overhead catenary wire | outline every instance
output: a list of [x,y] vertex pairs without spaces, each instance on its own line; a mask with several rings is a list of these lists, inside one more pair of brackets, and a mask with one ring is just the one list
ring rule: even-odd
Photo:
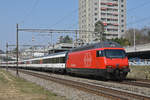
[[[148,0],[148,1],[138,5],[134,7],[127,10],[128,12],[132,12],[132,11],[143,7],[150,4],[150,1]],[[59,20],[54,24],[51,26],[55,26],[62,22],[69,17],[70,17],[69,14],[65,16]],[[147,18],[143,18],[139,20],[137,20],[134,22],[126,23],[129,24],[135,24],[139,22],[149,20],[150,17],[145,17]],[[75,9],[72,13],[71,11],[71,14],[77,11]],[[79,7],[78,9],[80,9]],[[72,26],[74,26],[73,24]],[[71,25],[70,26],[71,28]]]
[[[69,17],[71,16],[69,15],[73,15],[72,14],[77,12],[78,10],[79,9],[81,8],[77,8],[75,10],[71,11],[72,12],[63,17],[55,23],[50,26],[51,27],[55,26],[62,22]],[[35,0],[35,1],[32,8],[31,9],[24,17],[24,19],[20,22],[24,23],[24,22],[28,17],[29,15],[30,17],[30,13],[31,15],[34,9],[35,9],[38,4],[39,0]],[[150,4],[150,1],[148,0],[148,1],[136,6],[136,7],[131,8],[127,11],[129,12],[140,8],[145,6],[146,5]]]
[[[127,10],[127,14],[129,14],[130,12],[135,11],[136,12],[137,11],[140,11],[136,9],[140,9],[140,8],[144,7],[150,4],[150,1],[148,0],[145,2],[140,4],[132,8],[131,8]],[[150,16],[145,17],[145,16],[143,18],[137,19],[137,17],[136,18],[137,20],[136,20],[129,22],[127,24],[128,27],[129,27],[129,25],[140,24],[140,23],[143,23],[143,22],[148,21],[150,20]],[[135,11],[136,10],[136,11]],[[145,14],[144,14],[145,15]],[[134,16],[135,16],[135,15]]]
[[61,18],[57,21],[55,21],[57,22],[53,24],[49,27],[53,27],[57,25],[65,20],[73,14],[77,12],[78,12],[78,8],[76,8],[76,9],[72,11],[68,14]]
[[129,13],[135,10],[143,7],[150,4],[150,1],[148,0],[148,1],[138,5],[132,8],[128,9],[127,10],[128,14]]
[[147,17],[143,18],[142,18],[138,20],[135,20],[134,22],[130,22],[126,24],[129,25],[133,24],[131,25],[139,23],[150,20],[150,16]]
[[29,12],[25,15],[24,16],[22,20],[21,19],[20,24],[25,22],[26,19],[32,14],[34,10],[37,6],[39,2],[39,0],[35,0],[32,7]]

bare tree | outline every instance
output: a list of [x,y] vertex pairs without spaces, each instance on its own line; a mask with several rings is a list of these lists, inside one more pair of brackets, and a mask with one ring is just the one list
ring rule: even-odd
[[104,24],[100,21],[99,21],[95,23],[95,30],[94,28],[95,36],[96,36],[95,41],[100,41],[105,40],[105,38],[103,34],[104,34]]
[[134,41],[134,30],[135,32],[135,40],[136,44],[141,44],[150,43],[150,29],[148,28],[145,28],[141,29],[131,29],[127,30],[126,35],[125,33],[125,38],[129,40],[130,44],[133,45]]

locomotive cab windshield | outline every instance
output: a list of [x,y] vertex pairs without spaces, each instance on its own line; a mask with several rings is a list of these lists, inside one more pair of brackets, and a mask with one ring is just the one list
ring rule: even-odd
[[114,49],[108,49],[103,51],[105,51],[105,56],[108,58],[125,58],[126,56],[126,54],[124,50]]

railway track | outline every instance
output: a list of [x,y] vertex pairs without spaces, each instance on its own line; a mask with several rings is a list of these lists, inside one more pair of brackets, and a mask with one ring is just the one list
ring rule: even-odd
[[128,79],[122,82],[118,82],[121,84],[131,85],[136,86],[143,87],[150,88],[150,81],[148,80],[146,80],[142,79],[144,80],[140,79]]
[[117,89],[104,86],[100,85],[98,85],[90,83],[79,82],[65,79],[59,78],[53,76],[40,74],[35,72],[28,71],[22,70],[18,70],[21,72],[25,74],[27,74],[40,78],[47,80],[48,80],[58,83],[69,86],[75,88],[79,89],[80,90],[94,94],[101,96],[102,96],[115,100],[131,100],[135,99],[140,100],[150,100],[150,97],[144,96],[146,95],[137,94],[133,92],[129,92]]

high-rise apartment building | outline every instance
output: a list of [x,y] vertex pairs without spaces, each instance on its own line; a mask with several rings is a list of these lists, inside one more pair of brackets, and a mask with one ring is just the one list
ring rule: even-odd
[[[95,25],[96,22],[100,20],[103,24],[104,25],[105,33],[107,34],[106,38],[115,38],[119,37],[123,34],[125,33],[126,27],[126,0],[79,0],[79,29],[82,30],[90,31],[94,31]],[[82,34],[79,35],[80,39],[81,39],[85,42],[90,42],[92,39],[92,32],[85,32],[84,35],[82,31]]]

